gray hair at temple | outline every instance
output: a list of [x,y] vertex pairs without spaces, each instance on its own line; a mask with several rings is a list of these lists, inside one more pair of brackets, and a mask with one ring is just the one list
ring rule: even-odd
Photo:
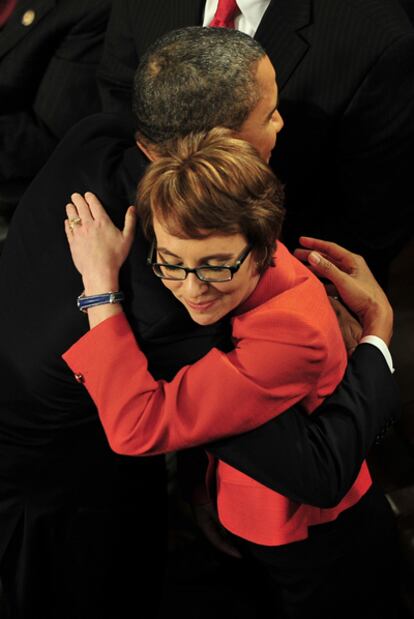
[[145,53],[136,72],[134,82],[133,107],[137,123],[136,139],[143,143],[160,147],[165,143],[193,132],[207,131],[219,125],[234,130],[239,129],[260,98],[256,80],[257,63],[265,56],[265,52],[258,42],[240,31],[221,28],[189,27],[173,31],[157,40]]

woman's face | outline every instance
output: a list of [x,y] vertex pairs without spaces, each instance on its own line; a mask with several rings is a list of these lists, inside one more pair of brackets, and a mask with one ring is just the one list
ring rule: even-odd
[[[176,281],[161,279],[163,283],[186,308],[194,322],[203,325],[213,324],[240,305],[252,293],[258,282],[259,276],[253,254],[249,254],[231,281],[216,283],[200,281],[194,273],[189,273],[184,281]],[[215,234],[203,239],[182,239],[172,235],[154,218],[153,224],[156,240],[157,250],[155,260],[157,262],[192,268],[204,266],[233,266],[248,244],[244,236],[239,233],[227,236]]]

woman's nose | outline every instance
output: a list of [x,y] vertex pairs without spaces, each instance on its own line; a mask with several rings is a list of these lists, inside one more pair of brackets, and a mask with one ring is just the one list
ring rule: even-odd
[[190,298],[202,294],[208,287],[208,283],[203,281],[199,279],[195,273],[188,273],[186,278],[183,283],[186,292]]

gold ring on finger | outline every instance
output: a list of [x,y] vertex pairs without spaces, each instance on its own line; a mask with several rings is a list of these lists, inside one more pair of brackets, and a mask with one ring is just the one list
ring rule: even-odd
[[73,231],[74,227],[77,225],[82,225],[82,221],[80,217],[73,217],[75,218],[71,218],[68,220],[70,229]]
[[78,225],[82,225],[82,220],[78,215],[77,217],[71,218],[69,219],[69,223],[73,226]]

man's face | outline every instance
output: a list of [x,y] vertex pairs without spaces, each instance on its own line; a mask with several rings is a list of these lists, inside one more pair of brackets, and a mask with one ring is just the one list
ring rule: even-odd
[[272,151],[275,145],[278,132],[282,129],[284,123],[282,118],[277,109],[278,99],[278,92],[275,71],[269,58],[266,56],[259,61],[256,76],[257,84],[260,94],[260,99],[255,107],[244,122],[236,135],[245,140],[254,146],[264,161],[269,162]]

